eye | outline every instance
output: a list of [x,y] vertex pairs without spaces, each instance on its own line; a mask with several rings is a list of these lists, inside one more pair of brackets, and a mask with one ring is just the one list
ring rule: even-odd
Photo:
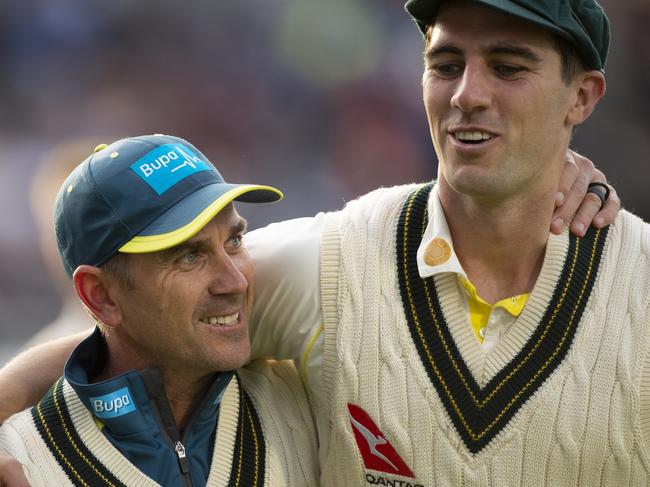
[[243,241],[244,235],[242,234],[237,234],[229,239],[229,247],[234,249],[238,249],[242,247],[243,245]]
[[198,260],[198,253],[195,251],[190,251],[183,255],[181,259],[184,264],[193,264],[197,262]]
[[431,68],[435,73],[441,77],[445,78],[449,78],[454,76],[462,72],[462,66],[458,64],[452,63],[441,63],[433,66]]
[[505,64],[500,64],[493,67],[494,71],[496,71],[499,76],[506,78],[514,76],[525,70],[522,67],[513,65]]

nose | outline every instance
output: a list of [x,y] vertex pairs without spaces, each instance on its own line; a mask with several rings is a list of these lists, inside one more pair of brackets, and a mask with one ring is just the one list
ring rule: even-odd
[[465,67],[462,75],[458,80],[454,93],[451,99],[452,106],[459,109],[465,113],[470,113],[488,108],[492,102],[492,98],[490,89],[489,78],[486,67],[468,63]]
[[232,256],[225,252],[216,259],[211,271],[213,276],[208,287],[208,291],[213,295],[220,295],[229,294],[238,295],[246,293],[249,285],[248,280],[241,267],[243,264],[237,256]]

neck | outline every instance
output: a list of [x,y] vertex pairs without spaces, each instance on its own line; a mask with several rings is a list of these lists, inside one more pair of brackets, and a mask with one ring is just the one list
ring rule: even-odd
[[132,370],[143,370],[150,367],[157,366],[161,372],[163,386],[178,429],[182,432],[190,419],[196,405],[200,403],[213,378],[213,374],[191,370],[179,370],[172,367],[162,367],[157,361],[146,358],[140,351],[129,345],[130,340],[122,336],[119,329],[114,329],[105,335],[108,351],[107,361],[100,375],[94,381],[106,380]]
[[478,294],[488,303],[493,304],[502,299],[531,291],[541,270],[554,206],[554,190],[532,190],[519,197],[498,201],[461,194],[453,190],[441,179],[439,194],[454,244],[455,251],[470,281],[476,286]]
[[211,383],[213,376],[212,374],[200,376],[193,374],[174,374],[169,371],[162,371],[164,388],[176,423],[182,433],[188,424],[195,409],[200,403]]

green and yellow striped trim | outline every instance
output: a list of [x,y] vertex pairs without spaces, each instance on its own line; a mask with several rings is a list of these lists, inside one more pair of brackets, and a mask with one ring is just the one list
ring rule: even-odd
[[260,487],[264,485],[266,461],[266,445],[260,419],[249,395],[243,388],[239,376],[234,376],[238,382],[239,396],[239,416],[230,479],[228,487]]
[[45,396],[31,411],[33,420],[44,442],[73,485],[88,487],[104,486],[117,487],[124,486],[93,454],[85,445],[78,434],[74,426],[63,395],[63,378],[60,378],[52,387]]
[[569,351],[579,323],[594,286],[608,230],[591,228],[582,239],[571,235],[566,260],[552,298],[536,330],[518,354],[483,388],[479,387],[455,344],[441,308],[433,278],[420,279],[417,266],[417,251],[427,224],[427,204],[432,185],[421,186],[408,197],[403,207],[398,225],[397,240],[398,273],[401,297],[411,335],[427,373],[455,427],[470,452],[477,453],[489,443],[562,362]]

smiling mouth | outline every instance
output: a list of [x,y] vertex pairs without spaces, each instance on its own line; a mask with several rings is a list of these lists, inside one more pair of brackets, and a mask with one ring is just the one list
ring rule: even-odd
[[465,144],[477,145],[493,139],[496,136],[488,132],[480,131],[456,131],[451,134],[455,140]]
[[239,312],[231,315],[219,316],[210,316],[199,319],[200,322],[209,325],[219,327],[231,326],[239,322]]

